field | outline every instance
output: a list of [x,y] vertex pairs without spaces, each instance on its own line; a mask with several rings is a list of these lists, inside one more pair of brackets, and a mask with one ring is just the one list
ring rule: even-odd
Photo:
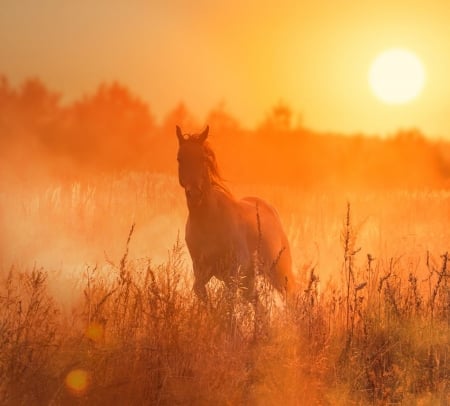
[[364,191],[348,193],[338,190],[304,192],[301,188],[250,184],[229,185],[237,196],[258,195],[270,201],[278,210],[290,240],[299,287],[294,301],[287,303],[260,278],[257,287],[265,307],[257,311],[236,291],[230,291],[215,280],[209,286],[210,301],[205,305],[199,302],[191,290],[192,268],[184,243],[184,224],[187,213],[183,192],[174,176],[126,172],[76,183],[2,184],[0,195],[0,267],[0,398],[3,404],[44,405],[97,404],[218,404],[297,405],[322,404],[409,404],[432,405],[450,403],[450,291],[448,253],[450,246],[450,191],[433,189]]

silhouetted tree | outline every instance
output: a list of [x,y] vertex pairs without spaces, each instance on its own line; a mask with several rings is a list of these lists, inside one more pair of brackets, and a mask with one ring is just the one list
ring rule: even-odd
[[104,84],[99,87],[93,96],[85,96],[83,100],[70,107],[65,118],[66,124],[68,144],[68,152],[73,152],[81,162],[85,162],[103,168],[117,169],[141,166],[142,150],[149,144],[151,135],[155,132],[155,123],[147,105],[129,92],[126,88],[117,83],[109,85]]
[[221,102],[217,107],[211,110],[207,116],[206,121],[216,135],[222,138],[226,138],[232,136],[240,131],[240,126],[238,120],[232,116],[227,112],[225,107],[225,103]]
[[280,101],[277,105],[273,107],[271,111],[267,116],[260,129],[265,132],[280,133],[285,133],[291,130],[292,126],[292,116],[293,114],[291,108],[284,103]]

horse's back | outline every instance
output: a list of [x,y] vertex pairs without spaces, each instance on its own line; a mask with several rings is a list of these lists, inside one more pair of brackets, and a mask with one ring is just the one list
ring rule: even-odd
[[252,252],[256,252],[259,247],[259,253],[264,263],[265,269],[273,284],[279,291],[292,290],[295,284],[294,277],[292,273],[292,263],[289,243],[276,210],[264,200],[256,197],[246,197],[239,201],[239,205],[243,219],[246,224],[247,232],[247,242]]

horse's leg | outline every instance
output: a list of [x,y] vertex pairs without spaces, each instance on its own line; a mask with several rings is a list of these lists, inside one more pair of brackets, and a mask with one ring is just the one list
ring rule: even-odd
[[255,280],[254,269],[245,239],[241,237],[238,241],[236,250],[238,252],[236,264],[237,273],[236,275],[239,282],[239,288],[243,288],[243,296],[248,302],[253,303],[255,294]]
[[211,277],[211,273],[208,269],[203,266],[199,266],[198,261],[193,261],[194,278],[194,282],[193,289],[198,298],[203,302],[207,302],[208,298],[206,286]]
[[197,280],[195,280],[193,287],[195,293],[200,300],[204,302],[207,302],[208,297],[206,288],[205,284]]
[[253,307],[254,315],[254,324],[253,339],[256,340],[266,337],[269,325],[269,311],[265,304],[267,301],[264,295],[266,294],[257,283],[260,283],[261,276],[257,277],[257,271],[256,266],[253,262],[249,262],[247,273],[246,284],[244,294],[246,298]]
[[253,287],[251,291],[249,291],[248,299],[251,304],[253,308],[254,314],[254,327],[253,336],[254,340],[266,337],[269,325],[269,313],[267,308],[264,302],[264,298],[261,297],[260,293],[253,282]]
[[243,282],[243,295],[246,300],[251,303],[254,303],[256,299],[257,295],[256,296],[255,282],[255,278],[250,268],[246,273]]

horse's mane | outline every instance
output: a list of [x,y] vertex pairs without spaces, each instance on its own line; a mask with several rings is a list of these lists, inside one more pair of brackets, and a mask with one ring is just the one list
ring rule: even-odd
[[[215,153],[210,144],[206,139],[202,144],[207,167],[211,182],[212,186],[213,186],[224,192],[231,197],[233,196],[220,172]],[[187,140],[197,142],[199,142],[199,135],[188,135]]]

